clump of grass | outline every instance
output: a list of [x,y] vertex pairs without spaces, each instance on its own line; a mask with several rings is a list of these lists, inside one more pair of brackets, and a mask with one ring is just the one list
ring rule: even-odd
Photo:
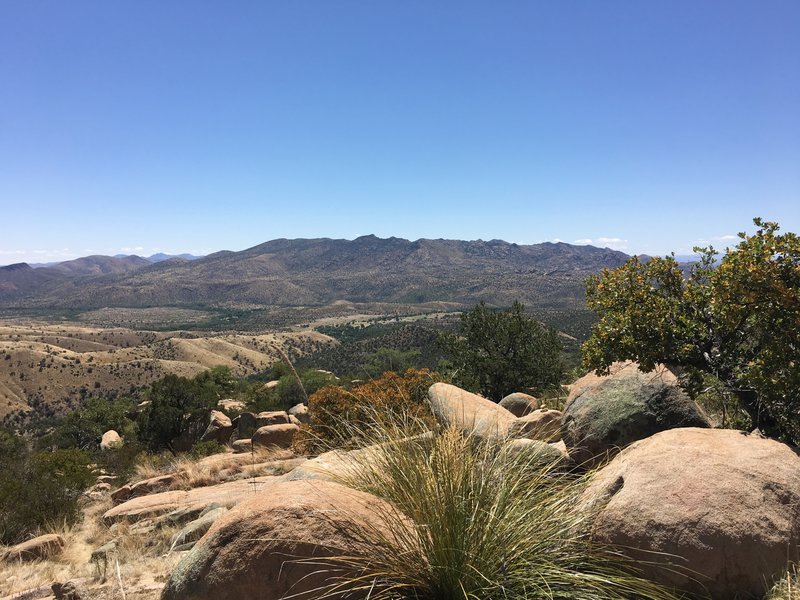
[[[320,596],[325,597],[355,589],[375,600],[422,599],[430,600],[557,599],[584,600],[662,599],[677,598],[672,592],[636,576],[634,564],[612,549],[591,543],[588,531],[592,515],[582,508],[579,499],[587,480],[561,471],[556,464],[534,453],[513,453],[501,442],[485,442],[451,429],[435,429],[413,440],[398,438],[406,428],[366,427],[361,423],[363,437],[381,444],[369,452],[352,455],[369,457],[352,468],[343,483],[390,501],[400,512],[385,514],[382,530],[392,532],[390,537],[377,531],[358,534],[369,538],[370,555],[340,558],[353,573]],[[418,434],[424,424],[416,423],[413,432]]]
[[800,573],[795,565],[791,565],[787,570],[785,574],[775,586],[769,592],[765,600],[800,600]]

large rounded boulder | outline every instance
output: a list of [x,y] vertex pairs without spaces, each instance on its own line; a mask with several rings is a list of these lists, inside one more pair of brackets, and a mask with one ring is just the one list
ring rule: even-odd
[[523,417],[540,407],[538,401],[534,396],[519,392],[515,392],[506,396],[499,402],[499,406],[503,407],[517,417]]
[[631,443],[668,429],[688,427],[710,427],[709,422],[698,407],[681,389],[674,374],[662,366],[649,373],[640,372],[636,363],[627,363],[619,366],[610,375],[602,377],[590,374],[575,383],[565,406],[561,422],[562,436],[570,455],[578,465],[590,466],[616,454],[620,449]]
[[510,425],[515,421],[515,416],[510,412],[496,403],[450,384],[436,383],[429,388],[428,396],[432,411],[439,422],[446,427],[452,427],[482,440],[489,440],[507,437]]
[[370,535],[392,535],[386,529],[386,515],[393,514],[393,506],[376,497],[329,481],[287,481],[277,483],[221,516],[173,571],[162,593],[161,600],[277,600],[287,597],[306,600],[319,597],[323,589],[348,574],[348,570],[335,557],[368,556]]
[[254,432],[251,439],[253,447],[267,447],[287,449],[291,447],[293,442],[294,436],[299,429],[298,425],[287,423],[282,424],[278,424],[262,426]]
[[664,431],[630,446],[594,475],[585,493],[586,504],[598,510],[591,534],[596,541],[618,545],[639,563],[644,575],[650,579],[692,593],[709,593],[713,599],[760,598],[791,561],[798,562],[800,538],[800,457],[797,450],[778,442],[732,430],[687,428]]

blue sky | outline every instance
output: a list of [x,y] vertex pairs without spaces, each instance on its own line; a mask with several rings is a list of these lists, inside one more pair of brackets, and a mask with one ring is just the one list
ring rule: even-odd
[[92,253],[210,252],[221,249],[239,250],[277,237],[355,237],[366,234],[416,238],[503,239],[523,244],[556,239],[648,253],[685,252],[705,240],[722,247],[737,231],[751,231],[754,215],[779,221],[784,230],[800,231],[800,3],[795,0],[502,2],[360,1],[224,2],[139,0],[114,2],[8,1],[0,4],[0,264],[64,259]]

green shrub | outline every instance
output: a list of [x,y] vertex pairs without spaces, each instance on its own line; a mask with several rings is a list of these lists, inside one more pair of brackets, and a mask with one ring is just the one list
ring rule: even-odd
[[210,410],[215,407],[218,401],[230,392],[234,384],[229,370],[225,367],[215,367],[198,375],[192,379],[172,375],[168,375],[152,384],[149,394],[150,405],[140,418],[139,429],[141,439],[147,444],[150,450],[156,452],[166,449],[173,453],[189,450],[200,438],[207,427]]
[[47,436],[46,442],[52,443],[61,448],[76,448],[84,450],[98,450],[103,433],[109,430],[115,430],[128,442],[133,442],[136,437],[136,423],[126,416],[134,406],[133,400],[125,399],[112,399],[95,397],[90,399],[78,409],[66,415],[57,425],[51,436]]
[[388,420],[404,415],[432,423],[433,418],[427,400],[427,390],[434,383],[440,380],[438,374],[425,369],[408,369],[403,375],[392,372],[385,373],[380,377],[350,389],[337,385],[323,387],[309,398],[309,408],[313,418],[312,423],[301,427],[300,432],[295,437],[295,450],[301,453],[314,454],[336,447],[346,448],[358,445],[359,441],[353,429],[341,425],[345,423],[361,423],[375,418],[376,414]]
[[197,459],[203,458],[215,454],[226,452],[226,447],[218,442],[213,440],[195,443],[189,453],[192,458]]
[[0,542],[8,544],[18,542],[44,528],[58,524],[75,522],[79,518],[78,501],[80,494],[96,479],[90,468],[90,456],[81,450],[71,449],[33,453],[10,432],[0,430],[0,506]]
[[[371,425],[363,435],[378,443],[366,457],[353,456],[354,464],[343,483],[386,499],[399,511],[378,515],[381,524],[373,529],[355,529],[353,533],[369,543],[369,556],[334,557],[333,562],[343,563],[354,576],[344,577],[330,593],[353,588],[375,600],[423,599],[430,600],[526,599],[535,598],[581,600],[674,598],[674,594],[636,576],[634,566],[612,549],[589,542],[588,534],[592,513],[582,508],[580,500],[586,479],[572,477],[538,455],[514,453],[506,446],[484,443],[451,429],[429,431],[427,436],[410,441],[401,427],[396,433]],[[399,432],[405,441],[385,442]]]

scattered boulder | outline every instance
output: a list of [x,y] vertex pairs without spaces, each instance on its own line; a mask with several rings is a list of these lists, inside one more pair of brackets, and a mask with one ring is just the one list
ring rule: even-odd
[[11,547],[6,550],[1,559],[7,561],[21,561],[25,562],[29,561],[50,559],[60,554],[64,549],[66,544],[64,538],[57,534],[45,534],[26,541]]
[[252,440],[249,438],[247,439],[238,439],[232,443],[232,448],[234,453],[248,453],[252,452],[253,448]]
[[539,408],[538,400],[532,396],[521,392],[517,392],[508,395],[499,402],[499,406],[503,407],[517,417],[522,417]]
[[310,412],[308,406],[303,403],[299,403],[288,410],[288,414],[294,417],[301,423],[309,423],[311,419]]
[[223,445],[228,443],[234,431],[234,428],[230,418],[222,412],[213,409],[210,413],[210,422],[207,428],[201,438],[202,442],[211,441],[215,441]]
[[256,428],[273,425],[286,424],[290,422],[289,417],[286,411],[266,411],[256,414]]
[[283,478],[288,481],[303,480],[320,480],[344,483],[355,477],[364,466],[379,463],[381,455],[385,450],[387,446],[397,447],[407,444],[415,444],[430,448],[430,442],[433,438],[433,433],[425,433],[385,443],[373,445],[349,451],[339,450],[332,450],[299,464]]
[[697,406],[678,386],[677,378],[662,365],[651,373],[642,373],[635,363],[626,363],[609,376],[599,377],[591,373],[574,384],[562,416],[562,435],[571,456],[579,465],[590,466],[601,462],[631,443],[668,429],[686,427],[709,427],[709,422]]
[[563,463],[569,458],[556,445],[533,439],[520,438],[518,439],[509,440],[507,448],[511,457],[520,459],[531,465],[545,465]]
[[295,434],[300,429],[297,425],[287,423],[283,424],[279,424],[263,426],[256,430],[251,439],[254,447],[260,446],[263,447],[290,448]]
[[241,412],[246,409],[246,405],[244,402],[232,399],[221,399],[217,405],[221,410],[227,413],[236,412]]
[[270,380],[272,381],[266,382],[263,386],[263,388],[269,390],[276,388],[280,384],[279,380]]
[[702,593],[704,586],[714,599],[762,597],[775,578],[780,576],[789,561],[796,563],[800,558],[800,452],[776,441],[757,437],[733,430],[686,428],[665,431],[631,445],[594,475],[585,493],[586,503],[600,508],[593,525],[592,537],[597,541],[619,545],[636,560],[647,578],[694,593]]
[[525,438],[547,442],[553,442],[561,440],[561,422],[563,416],[561,412],[553,409],[537,409],[528,414],[513,421],[509,427],[509,437],[516,438]]
[[174,482],[176,478],[176,474],[172,473],[154,477],[130,484],[126,484],[111,493],[111,498],[114,503],[120,503],[135,497],[143,496],[164,491],[168,489]]
[[123,440],[119,434],[114,430],[109,430],[104,433],[101,438],[100,447],[101,451],[106,451],[117,448],[121,447],[123,443]]
[[476,438],[486,440],[502,438],[506,436],[510,425],[515,419],[514,415],[494,402],[449,384],[441,383],[435,383],[429,388],[428,395],[432,410],[436,418],[445,426],[453,427],[467,434],[473,434]]
[[193,549],[175,568],[167,582],[160,600],[238,600],[243,597],[261,600],[277,600],[288,597],[304,600],[320,597],[322,587],[337,582],[339,577],[347,573],[347,566],[336,563],[334,557],[359,555],[371,551],[364,535],[371,531],[389,535],[384,524],[386,515],[395,511],[391,505],[371,495],[350,489],[335,483],[322,481],[291,481],[274,484],[268,493],[257,495],[219,518]]
[[341,483],[356,474],[359,468],[360,457],[365,456],[371,451],[366,448],[352,451],[334,450],[326,452],[298,466],[286,475],[285,479],[290,481],[309,480],[321,480]]

